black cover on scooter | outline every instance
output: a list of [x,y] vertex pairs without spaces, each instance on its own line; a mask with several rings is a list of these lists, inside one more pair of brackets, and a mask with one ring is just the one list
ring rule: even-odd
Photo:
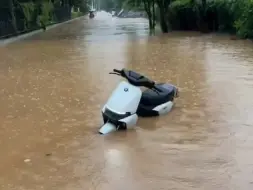
[[127,70],[123,69],[122,72],[122,76],[126,78],[130,84],[131,84],[135,86],[143,86],[149,88],[153,88],[155,84],[155,82],[140,74],[136,72],[129,70]]
[[153,110],[156,107],[167,102],[175,100],[174,99],[176,95],[177,97],[177,91],[176,87],[170,84],[159,83],[161,84],[156,84],[155,87],[161,91],[157,92],[151,89],[148,89],[143,92],[142,95],[139,106],[137,111],[137,115],[144,117],[157,116],[160,114],[157,111]]

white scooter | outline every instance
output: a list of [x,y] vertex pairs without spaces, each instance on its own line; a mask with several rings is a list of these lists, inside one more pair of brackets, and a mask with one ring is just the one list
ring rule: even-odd
[[[109,74],[115,74],[120,76],[126,79],[128,81],[122,81],[113,92],[111,96],[105,105],[102,110],[103,124],[99,131],[100,134],[107,134],[114,131],[120,130],[124,130],[132,128],[137,124],[138,116],[147,117],[157,116],[167,114],[172,108],[174,104],[174,98],[178,97],[178,89],[174,85],[162,83],[157,84],[146,77],[136,72],[124,69],[120,70],[115,69]],[[148,88],[142,92],[140,86]]]

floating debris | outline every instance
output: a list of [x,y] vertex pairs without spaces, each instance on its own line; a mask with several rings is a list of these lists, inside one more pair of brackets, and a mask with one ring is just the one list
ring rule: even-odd
[[25,159],[24,162],[27,163],[31,162],[31,159]]
[[45,156],[51,156],[53,154],[51,153],[46,153]]

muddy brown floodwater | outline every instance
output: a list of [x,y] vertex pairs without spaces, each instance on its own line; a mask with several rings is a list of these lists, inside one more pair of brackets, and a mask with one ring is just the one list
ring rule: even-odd
[[[0,48],[0,143],[1,147],[0,162],[0,190],[7,190],[174,190],[253,190],[253,97],[253,43],[248,41],[231,41],[228,36],[210,35],[201,35],[197,33],[173,33],[148,37],[147,22],[142,19],[120,19],[112,18],[104,13],[99,13],[94,20],[83,18]],[[117,76],[107,75],[114,68],[124,67],[139,71],[157,81],[173,83],[180,88],[180,97],[176,102],[176,106],[170,114],[157,118],[139,119],[136,129],[104,136],[97,135],[97,131],[101,121],[100,110],[110,94],[120,80]]]

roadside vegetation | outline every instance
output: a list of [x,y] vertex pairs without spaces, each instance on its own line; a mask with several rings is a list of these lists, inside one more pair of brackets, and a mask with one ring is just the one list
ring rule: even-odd
[[8,35],[13,33],[16,34],[24,31],[28,31],[40,28],[46,29],[46,26],[56,23],[61,22],[84,15],[88,10],[88,0],[0,0],[0,36]]
[[107,1],[113,1],[115,5],[121,4],[121,8],[139,8],[144,9],[146,13],[149,21],[150,30],[154,30],[157,25],[159,25],[163,33],[167,33],[171,30],[189,30],[205,32],[225,32],[235,34],[239,37],[244,38],[253,38],[253,0],[104,0]]
[[150,31],[154,31],[157,26],[160,26],[162,32],[167,33],[172,30],[188,30],[206,32],[225,32],[235,34],[241,38],[249,38],[253,39],[253,0],[171,0],[0,0],[0,37],[12,33],[18,33],[21,31],[27,31],[36,29],[40,27],[46,29],[46,26],[81,16],[87,12],[92,1],[94,5],[97,9],[102,9],[108,11],[120,11],[122,8],[130,10],[141,11],[145,11],[149,22]]

